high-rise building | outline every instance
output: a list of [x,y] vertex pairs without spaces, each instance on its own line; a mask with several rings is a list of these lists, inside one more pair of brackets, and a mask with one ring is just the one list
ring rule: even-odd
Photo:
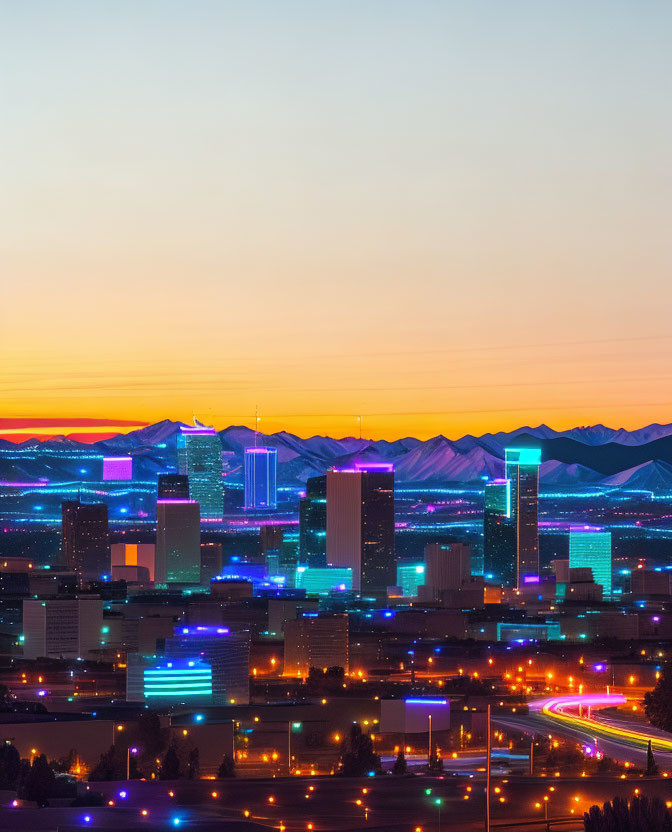
[[23,601],[23,650],[24,658],[33,660],[41,657],[74,659],[79,658],[86,659],[89,651],[98,650],[104,640],[102,623],[103,619],[103,600],[97,596],[81,596],[72,598],[27,599]]
[[221,519],[223,515],[223,479],[222,448],[219,436],[214,428],[197,424],[193,426],[181,425],[177,440],[178,462],[179,473],[188,477],[190,499],[199,503],[202,518],[207,520]]
[[454,542],[456,543],[430,543],[425,548],[425,564],[424,583],[426,595],[439,599],[442,592],[460,589],[471,577],[471,546],[467,543]]
[[245,449],[244,462],[244,507],[249,510],[268,510],[277,508],[277,449],[270,447],[250,447]]
[[99,580],[103,574],[108,574],[110,562],[110,552],[108,518],[108,512],[106,504],[83,504],[78,500],[62,502],[62,542],[63,562],[66,569],[77,573],[82,581]]
[[513,585],[516,581],[516,537],[515,528],[511,516],[511,482],[507,479],[495,479],[485,483],[484,494],[484,573],[486,577],[507,585]]
[[130,481],[133,477],[133,459],[129,456],[124,456],[120,457],[103,457],[103,481]]
[[200,549],[201,557],[200,580],[202,585],[209,586],[211,580],[215,578],[221,574],[223,563],[223,547],[220,542],[201,542]]
[[602,595],[605,600],[609,600],[612,595],[612,540],[610,532],[605,532],[601,527],[587,526],[570,527],[569,544],[569,569],[591,568],[594,583],[602,586]]
[[[119,570],[119,567],[137,567],[146,568],[148,575],[147,579],[153,582],[155,567],[155,545],[146,543],[116,543],[111,545],[111,568],[110,573],[115,581],[115,569]],[[119,573],[120,578],[123,573]]]
[[425,584],[425,563],[409,562],[397,561],[397,580],[396,585],[401,587],[403,597],[416,597],[418,594],[418,587]]
[[539,581],[538,493],[539,469],[541,462],[541,450],[533,448],[519,448],[517,449],[505,449],[506,479],[510,481],[511,492],[510,496],[511,520],[514,526],[516,538],[516,583],[518,587]]
[[284,675],[308,676],[310,668],[319,668],[342,667],[347,674],[349,667],[349,631],[347,614],[325,614],[314,612],[308,612],[293,620],[284,621],[285,640],[284,649]]
[[199,583],[201,554],[200,543],[200,515],[198,502],[193,500],[166,499],[157,501],[157,526],[155,560],[155,582],[159,584],[172,583]]
[[353,590],[384,592],[396,582],[396,566],[394,558],[394,470],[392,464],[355,465],[354,469],[330,469],[327,474],[327,562],[330,566],[351,567],[353,574]]
[[327,500],[327,493],[326,476],[319,476],[307,479],[305,496],[300,500],[299,509],[299,561],[310,566],[322,567],[326,566]]
[[295,569],[294,586],[298,589],[305,589],[307,595],[318,595],[351,590],[353,580],[352,569],[348,567],[311,567],[300,565]]
[[189,480],[187,475],[183,474],[160,474],[158,477],[158,499],[189,499]]
[[127,701],[146,702],[152,705],[184,704],[205,706],[213,704],[213,674],[211,665],[197,655],[179,659],[157,658],[130,653],[127,658],[127,691],[126,695]]

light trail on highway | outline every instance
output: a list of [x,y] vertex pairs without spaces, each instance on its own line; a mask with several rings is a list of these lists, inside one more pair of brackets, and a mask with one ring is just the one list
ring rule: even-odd
[[575,709],[581,711],[585,708],[591,712],[605,708],[617,707],[626,703],[626,697],[621,694],[589,694],[555,697],[530,703],[530,709],[539,711],[546,717],[553,721],[582,731],[626,744],[646,749],[650,740],[653,751],[672,753],[672,740],[666,739],[658,734],[624,728],[578,714],[567,713],[568,710]]

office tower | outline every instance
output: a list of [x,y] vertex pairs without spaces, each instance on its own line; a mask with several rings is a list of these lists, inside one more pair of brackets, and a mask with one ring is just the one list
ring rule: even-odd
[[330,469],[327,474],[327,563],[331,566],[350,567],[353,572],[353,590],[360,591],[386,592],[388,586],[394,585],[396,578],[396,565],[394,559],[394,470],[391,464],[362,464],[350,469]]
[[188,476],[181,474],[160,474],[158,477],[158,499],[189,499],[189,481]]
[[311,668],[323,669],[333,667],[342,667],[347,674],[349,670],[349,634],[347,614],[325,614],[309,612],[294,620],[287,620],[284,625],[285,640],[284,647],[284,675],[299,676],[308,676]]
[[155,582],[159,584],[172,583],[200,583],[200,518],[199,503],[193,500],[157,500],[157,524],[155,562]]
[[268,510],[277,508],[277,449],[269,447],[250,447],[245,449],[244,460],[244,507],[249,510]]
[[515,527],[511,518],[511,482],[507,479],[496,479],[486,483],[484,490],[484,572],[486,577],[506,585],[513,585],[516,581],[516,538]]
[[326,476],[311,477],[307,480],[305,497],[300,500],[299,509],[299,561],[304,564],[321,567],[326,566],[326,537],[327,521]]
[[296,567],[294,583],[294,587],[298,589],[305,589],[307,595],[327,594],[333,592],[352,591],[353,579],[352,569],[348,567],[312,567],[301,565]]
[[62,502],[62,543],[63,561],[65,568],[78,574],[80,581],[98,580],[103,575],[108,573],[110,558],[108,519],[107,505],[101,504],[82,504],[78,500]]
[[133,477],[133,459],[129,456],[121,457],[103,457],[103,481],[130,481]]
[[23,601],[23,646],[24,658],[33,660],[42,657],[72,659],[86,659],[89,651],[100,649],[103,618],[103,600],[96,596],[82,596],[74,598],[32,599]]
[[440,598],[442,592],[460,589],[471,577],[471,545],[457,542],[448,544],[436,543],[428,544],[425,548],[425,565],[424,584],[427,592],[431,597]]
[[594,582],[602,587],[603,599],[608,600],[612,595],[612,546],[611,533],[605,531],[598,527],[584,526],[570,528],[569,543],[569,569],[591,568]]
[[217,542],[202,542],[200,546],[201,560],[201,569],[200,580],[202,585],[208,586],[211,580],[215,578],[221,574],[223,563],[223,548],[221,543]]
[[510,503],[510,513],[516,536],[516,585],[520,587],[527,583],[537,583],[539,579],[538,493],[539,468],[541,461],[541,450],[532,448],[520,448],[518,449],[505,449],[506,478],[511,482]]
[[[114,581],[120,578],[122,573],[118,572],[119,568],[132,567],[146,568],[148,575],[147,580],[153,581],[155,568],[155,545],[144,543],[116,543],[111,545],[111,568],[110,573]],[[117,570],[117,578],[115,576],[115,570]]]
[[178,461],[179,473],[188,476],[190,499],[199,503],[202,518],[208,520],[221,519],[223,515],[222,447],[220,439],[214,428],[197,424],[193,427],[181,425],[177,441]]
[[212,668],[212,688],[213,704],[249,704],[249,664],[250,640],[248,631],[231,633],[227,627],[207,626],[189,626],[177,627],[173,636],[165,640],[165,658],[170,659],[187,659],[194,656],[207,663]]
[[211,666],[197,655],[184,659],[174,659],[149,657],[131,653],[127,658],[127,687],[126,700],[134,702],[145,702],[149,705],[187,704],[204,706],[213,704],[213,683]]
[[396,585],[401,588],[403,597],[416,597],[418,594],[418,587],[425,584],[425,563],[397,561],[397,574]]

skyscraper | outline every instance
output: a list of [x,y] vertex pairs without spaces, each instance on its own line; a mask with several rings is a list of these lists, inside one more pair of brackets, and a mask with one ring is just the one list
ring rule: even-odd
[[516,583],[517,587],[539,581],[538,493],[539,468],[541,461],[541,450],[532,448],[505,449],[506,477],[511,482],[511,494],[510,498],[511,518],[515,530],[516,540]]
[[425,566],[424,583],[427,594],[439,599],[444,591],[460,589],[463,583],[468,582],[471,576],[471,546],[467,543],[456,542],[447,544],[437,543],[428,544],[425,548]]
[[332,614],[309,612],[293,620],[286,621],[284,625],[285,642],[284,649],[284,675],[308,676],[311,668],[319,668],[342,667],[347,674],[349,667],[349,623],[347,614]]
[[300,500],[299,509],[299,561],[310,566],[322,567],[326,566],[327,495],[326,475],[307,479],[305,497]]
[[79,500],[62,502],[62,544],[63,562],[66,569],[76,572],[82,581],[99,580],[103,574],[109,574],[110,558],[110,550],[107,506],[103,504],[82,504]]
[[158,477],[158,499],[189,499],[189,481],[188,476],[181,474],[160,474]]
[[190,499],[199,503],[202,519],[221,519],[223,515],[222,447],[220,439],[214,428],[197,424],[193,426],[181,425],[177,441],[178,463],[179,473],[188,477]]
[[157,525],[155,559],[155,582],[159,584],[172,583],[199,583],[201,554],[200,543],[200,520],[199,503],[193,500],[166,499],[157,501]]
[[353,469],[330,469],[327,474],[327,563],[331,566],[351,567],[353,574],[353,590],[385,592],[388,586],[396,585],[396,566],[394,558],[394,470],[392,464],[356,464]]
[[569,569],[584,568],[591,568],[594,582],[602,586],[604,600],[609,600],[612,595],[612,538],[610,532],[605,532],[602,528],[593,526],[579,526],[570,528],[569,543]]
[[262,510],[275,509],[277,505],[277,449],[269,447],[250,447],[245,449],[244,464],[244,504],[246,509],[257,509]]
[[496,479],[486,483],[484,491],[484,574],[505,585],[513,585],[516,581],[516,539],[515,528],[511,516],[511,482],[507,479]]

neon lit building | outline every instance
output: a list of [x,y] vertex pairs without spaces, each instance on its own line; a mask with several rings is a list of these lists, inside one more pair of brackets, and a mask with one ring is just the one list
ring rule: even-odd
[[394,557],[394,468],[390,463],[356,465],[351,469],[330,469],[326,476],[327,506],[327,562],[329,566],[348,567],[352,569],[354,590],[386,592],[387,587],[396,584],[396,567]]
[[[111,545],[111,567],[110,571],[113,581],[126,576],[118,570],[122,567],[139,567],[147,570],[147,580],[154,581],[155,563],[155,544],[121,543],[116,543]],[[117,576],[115,570],[120,573]]]
[[199,503],[193,500],[157,500],[157,525],[155,559],[155,580],[157,584],[173,583],[200,583],[200,518]]
[[269,447],[251,447],[245,449],[244,462],[244,507],[249,510],[265,510],[277,508],[277,449]]
[[310,567],[302,565],[296,567],[295,578],[295,589],[305,589],[307,595],[327,594],[333,591],[348,591],[353,589],[353,575],[351,567]]
[[606,601],[612,597],[612,541],[611,532],[606,532],[599,527],[581,526],[570,528],[569,541],[569,569],[591,568],[594,583],[602,585],[603,597]]
[[172,659],[141,656],[137,654],[129,654],[127,660],[127,701],[141,702],[145,701],[150,704],[178,704],[209,705],[213,703],[212,667],[196,655],[188,659]]
[[397,562],[397,574],[396,585],[402,588],[403,597],[417,597],[418,593],[418,587],[424,584],[425,580],[425,567],[424,563],[415,563]]
[[179,473],[188,477],[190,499],[199,503],[202,519],[221,519],[223,515],[222,447],[219,436],[214,428],[197,424],[193,426],[181,425],[177,441],[178,465]]
[[133,459],[129,456],[121,457],[103,457],[103,481],[128,481],[133,479]]
[[83,504],[77,500],[62,502],[62,553],[65,569],[75,572],[82,581],[99,580],[101,576],[108,573],[110,562],[108,511],[106,504]]
[[516,542],[515,527],[511,518],[511,481],[507,479],[495,479],[485,483],[484,494],[484,573],[497,581],[507,585],[513,585],[516,580]]
[[299,561],[310,566],[325,567],[327,563],[326,556],[327,510],[327,484],[326,476],[308,478],[306,485],[306,496],[300,500],[299,509]]
[[516,586],[520,587],[539,576],[538,494],[539,469],[541,462],[541,450],[533,448],[505,449],[506,479],[510,480],[510,512],[515,534],[516,546]]

